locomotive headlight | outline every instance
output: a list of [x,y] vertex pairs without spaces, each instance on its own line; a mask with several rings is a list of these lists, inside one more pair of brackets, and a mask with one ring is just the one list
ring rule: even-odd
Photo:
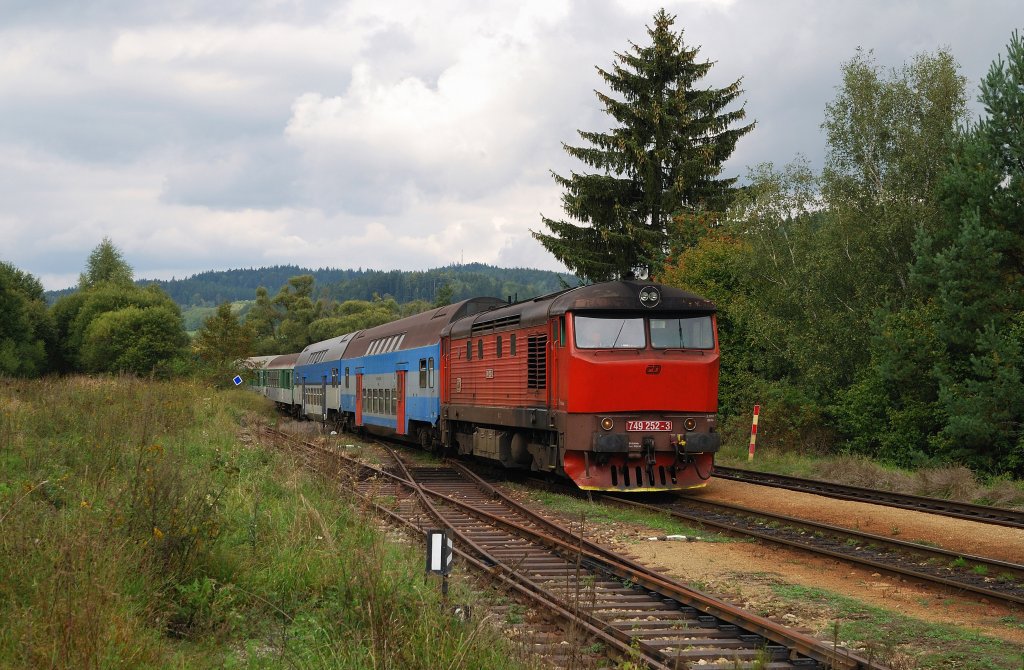
[[696,425],[696,420],[693,418],[687,418],[684,422],[684,426],[686,430],[691,431],[695,429]]
[[601,420],[600,424],[603,430],[610,431],[614,426],[614,421],[610,417],[606,417]]

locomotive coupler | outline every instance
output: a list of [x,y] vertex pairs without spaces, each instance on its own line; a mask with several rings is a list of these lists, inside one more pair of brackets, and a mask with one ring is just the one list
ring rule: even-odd
[[646,456],[646,460],[648,464],[652,464],[656,462],[655,445],[655,441],[653,437],[645,437],[642,441],[644,455]]
[[656,462],[655,441],[653,437],[647,437],[642,440],[643,447],[646,458],[646,470],[648,477],[648,481],[653,485],[655,480],[654,471],[654,466]]

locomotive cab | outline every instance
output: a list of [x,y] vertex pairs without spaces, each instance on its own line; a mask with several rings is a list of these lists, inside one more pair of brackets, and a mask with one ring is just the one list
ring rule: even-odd
[[689,488],[704,485],[711,472],[714,453],[720,448],[720,437],[716,430],[718,354],[714,314],[705,310],[663,310],[642,306],[634,310],[581,309],[567,312],[553,327],[559,332],[556,356],[561,356],[563,372],[558,376],[561,397],[565,399],[564,472],[583,489],[654,490]]
[[442,334],[443,366],[441,440],[449,448],[501,462],[505,467],[525,467],[567,476],[583,489],[629,491],[671,490],[701,486],[710,477],[714,453],[721,443],[715,426],[719,359],[713,303],[690,293],[649,282],[619,281],[585,286],[504,307],[453,323]]

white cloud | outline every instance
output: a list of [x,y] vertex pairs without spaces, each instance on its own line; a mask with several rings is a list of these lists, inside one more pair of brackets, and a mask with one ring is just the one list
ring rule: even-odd
[[[463,260],[557,268],[558,264],[528,235],[544,215],[560,216],[560,192],[547,173],[587,169],[565,155],[560,142],[577,143],[576,129],[599,130],[609,124],[591,91],[605,88],[593,66],[610,67],[616,52],[647,40],[643,29],[662,2],[552,0],[412,2],[408,0],[226,0],[222,3],[87,3],[0,11],[0,256],[41,277],[49,288],[74,282],[90,249],[106,234],[120,246],[140,276],[165,277],[208,269],[280,263],[381,268],[425,268]],[[1004,47],[1019,12],[1011,0],[991,0],[980,13],[968,1],[825,3],[815,1],[681,0],[664,3],[703,57],[715,61],[708,83],[719,86],[743,75],[749,114],[760,126],[740,143],[726,173],[741,176],[747,166],[767,159],[784,164],[799,150],[819,165],[824,141],[819,129],[824,103],[833,96],[841,62],[859,45],[877,48],[880,63],[897,66],[919,50],[948,45],[964,65],[972,98],[978,77]]]

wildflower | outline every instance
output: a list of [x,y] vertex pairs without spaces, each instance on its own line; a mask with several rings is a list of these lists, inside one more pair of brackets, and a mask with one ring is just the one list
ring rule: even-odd
[[92,505],[87,500],[83,499],[81,502],[80,506],[83,508],[91,509]]
[[158,540],[162,539],[164,535],[162,531],[156,526],[153,527],[153,532],[154,538]]

